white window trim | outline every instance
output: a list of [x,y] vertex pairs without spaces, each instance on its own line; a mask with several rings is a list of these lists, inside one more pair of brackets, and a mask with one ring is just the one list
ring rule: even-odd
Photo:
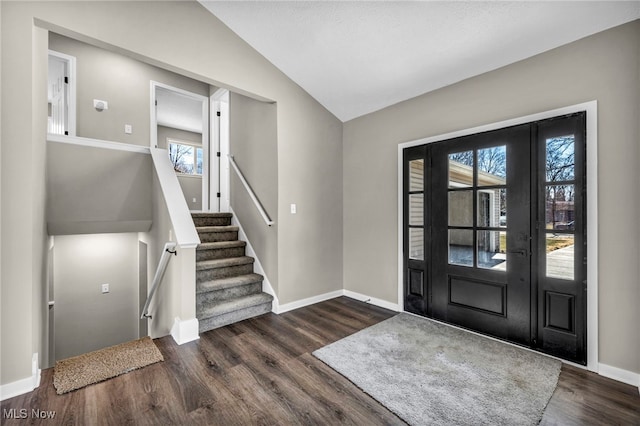
[[[598,176],[597,137],[597,101],[592,101],[485,125],[398,144],[398,211],[398,264],[398,275],[397,279],[398,289],[398,304],[400,311],[404,311],[403,272],[403,232],[404,228],[403,217],[403,150],[415,146],[423,145],[445,140],[503,128],[532,122],[569,114],[586,111],[586,120],[587,180],[587,233],[589,240],[587,251],[588,262],[587,271],[587,370],[599,373],[598,334],[598,190],[597,180]],[[580,368],[584,366],[565,361]]]

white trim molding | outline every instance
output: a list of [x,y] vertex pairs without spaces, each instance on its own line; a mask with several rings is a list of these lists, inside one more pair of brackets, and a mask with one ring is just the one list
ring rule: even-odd
[[192,318],[188,320],[182,320],[177,316],[171,329],[170,333],[175,342],[179,345],[194,341],[199,339],[199,322],[197,318]]
[[150,149],[144,146],[118,142],[103,140],[72,136],[48,134],[47,137],[48,142],[52,142],[69,144],[95,148],[107,149],[144,154],[150,154]]
[[397,285],[399,310],[404,311],[403,276],[403,231],[404,227],[403,218],[403,150],[412,147],[503,128],[542,120],[574,113],[586,111],[587,187],[587,233],[589,240],[587,251],[588,262],[587,269],[587,369],[598,373],[598,238],[598,188],[597,179],[598,175],[597,138],[597,101],[592,101],[498,122],[398,144],[398,192],[398,202],[397,206],[398,220],[398,253],[397,260],[398,270]]
[[344,290],[344,296],[348,297],[352,299],[367,303],[396,312],[400,312],[401,309],[398,303],[389,302],[385,300],[372,297],[362,294],[348,290]]
[[344,290],[338,290],[307,298],[284,304],[279,306],[278,314],[280,314],[303,307],[311,305],[335,298],[339,297],[344,295]]
[[611,379],[624,383],[637,387],[640,393],[640,374],[636,373],[626,370],[600,363],[599,365],[598,374]]
[[30,392],[39,387],[41,380],[41,370],[39,367],[39,356],[37,352],[32,355],[32,375],[23,379],[13,382],[5,384],[0,386],[0,401],[2,401]]

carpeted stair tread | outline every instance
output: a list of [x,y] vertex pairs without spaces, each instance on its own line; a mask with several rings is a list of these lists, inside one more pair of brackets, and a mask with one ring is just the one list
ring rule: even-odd
[[197,288],[196,293],[199,294],[213,291],[222,290],[235,287],[262,282],[264,278],[262,275],[253,273],[244,275],[211,280],[197,283]]
[[264,304],[273,302],[273,296],[266,293],[259,293],[225,301],[208,307],[197,313],[198,320],[205,320],[212,317],[218,316]]
[[195,218],[211,217],[212,218],[231,218],[233,215],[230,213],[221,212],[223,213],[206,212],[193,212],[195,213],[191,213],[191,216]]
[[228,258],[221,259],[202,261],[196,262],[196,270],[198,271],[212,269],[244,265],[254,263],[254,258],[247,256],[240,257]]
[[205,250],[224,249],[228,248],[245,247],[247,242],[236,240],[234,241],[224,241],[216,242],[202,243],[198,245],[197,250]]
[[228,225],[226,226],[204,226],[196,227],[197,232],[199,233],[228,232],[235,232],[239,231],[239,226]]

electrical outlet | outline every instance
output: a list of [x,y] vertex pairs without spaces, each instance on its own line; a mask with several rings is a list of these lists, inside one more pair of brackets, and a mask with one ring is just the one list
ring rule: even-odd
[[291,214],[296,214],[297,212],[297,205],[295,204],[291,204],[290,206],[290,210]]
[[197,201],[198,200],[194,197],[192,200],[193,203],[196,203]]
[[125,124],[125,134],[132,134],[132,125],[129,124]]
[[101,285],[102,292],[103,294],[105,293],[109,293],[109,284],[107,283]]

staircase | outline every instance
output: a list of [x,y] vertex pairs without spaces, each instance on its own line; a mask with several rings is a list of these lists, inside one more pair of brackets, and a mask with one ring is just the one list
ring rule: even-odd
[[231,226],[232,213],[193,213],[192,215],[201,243],[196,250],[196,316],[199,321],[199,329],[200,333],[272,311],[272,296],[262,291],[263,276],[253,272],[254,258],[245,255],[246,242],[238,240],[238,226]]

